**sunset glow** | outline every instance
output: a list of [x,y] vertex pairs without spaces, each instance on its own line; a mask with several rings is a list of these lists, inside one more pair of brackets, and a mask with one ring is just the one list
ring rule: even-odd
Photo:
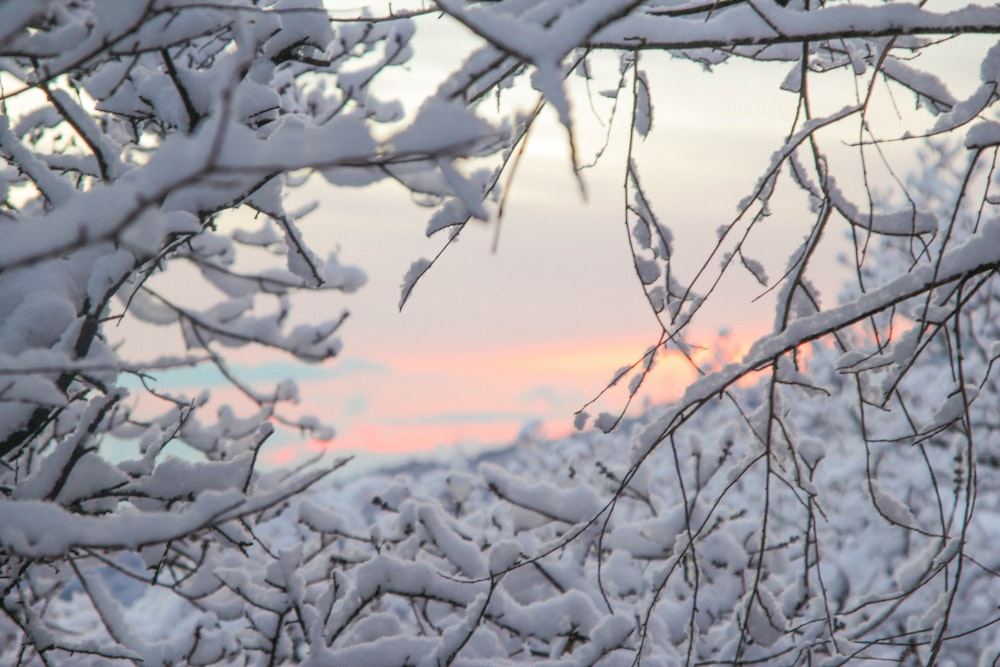
[[[526,429],[546,437],[561,437],[573,432],[573,414],[600,393],[620,368],[639,360],[651,342],[636,337],[598,340],[581,340],[485,350],[481,353],[384,355],[385,372],[351,377],[348,383],[337,379],[300,381],[303,413],[316,414],[331,421],[338,433],[333,440],[284,439],[265,447],[264,460],[276,466],[325,452],[337,454],[356,452],[380,455],[416,454],[450,446],[471,448],[515,442]],[[697,374],[690,361],[675,350],[663,351],[633,402],[632,413],[645,404],[665,403],[677,399]],[[733,334],[715,339],[711,346],[694,350],[694,360],[705,369],[739,359],[760,332]],[[626,403],[629,374],[586,411],[593,416],[602,411],[619,412]]]

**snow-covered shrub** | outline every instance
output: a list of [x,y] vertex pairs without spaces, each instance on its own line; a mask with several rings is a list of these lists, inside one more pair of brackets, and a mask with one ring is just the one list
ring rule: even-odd
[[[772,461],[758,445],[737,405],[765,405],[767,386],[733,390],[734,401],[712,401],[645,464],[622,491],[631,442],[665,414],[659,408],[607,435],[595,430],[560,441],[523,443],[507,450],[446,466],[398,469],[335,486],[322,483],[257,517],[242,554],[220,540],[206,540],[197,552],[201,567],[175,582],[152,587],[136,583],[149,575],[140,558],[124,558],[84,579],[91,590],[111,589],[120,608],[109,619],[133,630],[128,640],[145,652],[174,650],[190,664],[425,665],[510,665],[531,662],[560,665],[727,664],[739,652],[743,664],[845,664],[876,658],[902,664],[926,663],[928,636],[943,621],[953,585],[957,585],[944,654],[965,665],[994,654],[997,640],[995,601],[1000,592],[991,527],[999,498],[995,466],[981,470],[979,502],[986,507],[970,522],[965,546],[932,534],[941,507],[916,500],[941,494],[947,514],[955,464],[943,448],[886,448],[878,465],[878,506],[867,486],[865,440],[843,428],[855,412],[851,383],[835,373],[817,378],[832,394],[824,399],[804,399],[785,425],[804,434],[794,454]],[[72,586],[49,609],[82,643],[97,641],[106,633],[81,589]],[[833,364],[837,355],[822,347],[812,363]],[[960,551],[968,569],[955,579]]]

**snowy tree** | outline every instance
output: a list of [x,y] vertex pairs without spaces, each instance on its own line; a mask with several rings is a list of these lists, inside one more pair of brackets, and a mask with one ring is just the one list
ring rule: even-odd
[[[993,312],[995,274],[1000,261],[995,170],[1000,125],[995,121],[1000,77],[1000,15],[995,8],[953,7],[939,13],[922,4],[886,3],[875,6],[801,2],[726,2],[491,3],[473,6],[448,0],[437,5],[487,42],[456,76],[455,92],[473,102],[523,74],[538,95],[536,111],[551,106],[566,130],[574,170],[582,177],[593,156],[581,154],[572,105],[575,74],[615,102],[604,124],[613,140],[615,114],[627,114],[623,212],[637,279],[662,332],[644,356],[614,376],[634,397],[660,354],[671,347],[688,356],[701,375],[678,400],[632,433],[629,457],[606,504],[585,519],[564,517],[547,499],[490,481],[500,497],[572,526],[547,556],[597,530],[592,553],[599,583],[612,564],[635,563],[643,539],[668,545],[639,596],[636,631],[621,647],[635,664],[839,663],[867,659],[931,665],[947,656],[962,664],[996,659],[995,613],[977,591],[996,589],[988,516],[992,483],[995,395],[991,370],[998,351]],[[717,69],[733,58],[787,69],[781,88],[795,101],[787,134],[693,272],[674,259],[697,249],[678,247],[643,176],[642,141],[654,131],[654,73],[660,51]],[[755,342],[743,358],[716,369],[696,364],[690,326],[726,276],[739,271],[776,299],[773,331]],[[971,93],[956,97],[934,70],[933,53],[947,42],[983,32],[978,80]],[[756,257],[753,248],[775,210],[788,205],[790,191],[810,223],[782,263]],[[847,233],[854,283],[839,302],[819,292],[828,238]],[[649,492],[649,517],[620,542],[623,506]],[[641,480],[657,456],[673,465],[675,491],[652,490]],[[915,150],[929,137],[946,137],[960,148],[927,150],[917,180],[907,180]],[[705,413],[720,414],[717,398],[730,405],[728,432],[707,428]],[[605,432],[621,424],[623,413],[601,413],[594,422]],[[596,76],[602,58],[618,60],[609,83]],[[622,616],[602,583],[599,596],[610,615]],[[526,141],[535,113],[520,124],[514,143]],[[877,107],[887,103],[897,111],[887,123]],[[752,377],[760,384],[746,393],[736,383]],[[908,102],[918,110],[906,118],[897,108]]]
[[[0,490],[0,590],[4,665],[128,660],[145,664],[204,663],[228,659],[238,648],[219,615],[198,601],[227,582],[220,574],[227,561],[254,544],[256,518],[312,485],[336,466],[258,475],[257,453],[277,422],[323,435],[327,427],[314,418],[289,417],[282,406],[297,399],[290,381],[264,392],[243,383],[227,362],[227,348],[268,347],[310,363],[332,358],[339,350],[338,330],[347,313],[298,325],[292,296],[301,290],[354,290],[364,282],[364,274],[308,247],[297,222],[307,211],[286,211],[282,194],[314,170],[333,183],[356,186],[391,177],[428,196],[468,188],[455,163],[496,146],[504,133],[456,103],[433,102],[414,118],[403,119],[400,103],[374,95],[372,81],[409,58],[413,24],[405,19],[331,21],[319,0],[107,3],[56,0],[4,3],[0,8],[1,155],[0,264]],[[99,573],[110,567],[124,572],[138,563],[136,579],[152,589],[163,585],[188,604],[182,641],[157,642],[136,632],[124,619],[122,601],[109,593]],[[161,370],[213,364],[257,409],[244,416],[225,406],[214,416],[204,409],[210,397],[159,390],[150,380]],[[123,317],[176,330],[187,352],[136,362],[112,347],[108,335]],[[82,627],[59,617],[51,603],[81,593],[91,607]],[[137,444],[136,457],[114,465],[98,450],[110,438]],[[180,446],[198,454],[194,463],[164,455],[164,448]],[[204,286],[179,290],[170,283],[184,273]],[[256,215],[256,227],[234,223],[236,208]],[[99,639],[85,637],[93,622],[104,628]]]
[[[1000,239],[995,173],[1000,46],[985,45],[976,90],[961,99],[918,58],[976,33],[1000,35],[998,8],[757,1],[689,2],[624,0],[457,2],[343,18],[314,0],[145,1],[32,0],[0,5],[2,239],[0,260],[0,658],[4,664],[240,664],[491,665],[538,661],[554,664],[841,664],[871,659],[913,664],[992,664],[1000,649],[994,509],[1000,499],[994,361],[1000,353],[995,315]],[[615,376],[634,397],[663,350],[691,355],[690,326],[725,275],[741,271],[777,297],[774,327],[739,360],[704,368],[680,400],[636,420],[602,412],[593,430],[542,451],[517,450],[475,469],[373,477],[340,490],[317,483],[334,467],[257,471],[257,453],[276,422],[307,430],[324,426],[283,410],[297,395],[291,382],[264,393],[241,381],[225,350],[264,345],[308,362],[335,356],[342,317],[292,326],[296,291],[357,289],[364,275],[309,247],[282,195],[314,172],[342,187],[392,179],[434,206],[427,233],[443,233],[447,249],[472,219],[495,219],[532,125],[550,107],[565,128],[572,169],[585,189],[587,156],[577,133],[574,90],[604,89],[609,142],[625,115],[624,219],[637,280],[662,331],[645,356]],[[793,124],[695,272],[678,269],[673,229],[663,223],[643,176],[642,139],[656,132],[654,70],[662,52],[716,69],[732,58],[788,69],[782,88],[795,100]],[[424,15],[458,22],[484,42],[411,117],[372,90],[382,71],[405,63]],[[256,409],[251,415],[207,411],[209,398],[161,391],[149,379],[161,370],[213,364]],[[789,188],[811,217],[803,238],[775,270],[751,248]],[[110,344],[110,328],[125,319],[179,332],[187,353],[136,362]],[[839,302],[821,301],[815,280],[825,238],[849,234],[854,280]],[[924,129],[876,117],[877,94],[916,101]],[[923,162],[913,175],[890,159],[891,146],[921,141]],[[112,464],[98,448],[112,438],[136,443],[136,457]],[[434,260],[417,260],[403,282],[403,303]],[[207,288],[177,295],[170,279],[186,271]],[[827,80],[846,79],[851,87],[831,104]],[[177,446],[199,454],[195,462],[166,455]]]

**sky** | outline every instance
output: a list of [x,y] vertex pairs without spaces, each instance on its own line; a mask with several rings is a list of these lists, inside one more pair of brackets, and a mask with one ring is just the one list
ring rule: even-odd
[[[421,281],[401,313],[398,308],[400,283],[412,261],[437,254],[444,236],[426,238],[424,228],[432,210],[418,207],[401,187],[387,182],[360,189],[334,188],[317,177],[291,194],[289,208],[315,201],[319,207],[300,223],[306,239],[321,254],[335,248],[341,261],[364,269],[369,282],[355,294],[322,293],[304,298],[299,306],[313,316],[333,317],[345,307],[352,313],[342,329],[343,353],[336,359],[320,366],[306,366],[263,352],[240,350],[232,358],[241,375],[261,387],[289,376],[296,378],[303,401],[298,408],[334,426],[337,436],[327,443],[282,433],[264,450],[266,463],[290,463],[321,451],[356,454],[367,461],[476,450],[525,438],[562,436],[573,430],[573,414],[600,393],[619,368],[636,361],[659,336],[659,326],[648,307],[632,267],[623,217],[626,125],[620,121],[611,126],[609,147],[598,165],[585,171],[586,197],[571,172],[565,132],[552,113],[544,112],[510,186],[503,221],[474,222]],[[691,275],[713,242],[716,228],[730,221],[792,122],[796,97],[779,89],[788,67],[744,62],[725,63],[710,73],[693,64],[660,56],[646,59],[654,103],[654,132],[636,149],[645,183],[660,218],[675,229],[678,271]],[[749,274],[737,272],[720,286],[691,330],[700,361],[737,356],[771,326],[772,304]],[[383,81],[384,94],[400,97],[411,112],[477,43],[462,27],[431,19],[421,19],[412,64]],[[812,219],[800,194],[781,190],[765,233],[751,246],[772,276],[781,274],[786,253],[805,233]],[[636,407],[677,398],[695,373],[679,355],[665,356],[646,383]],[[594,154],[605,138],[608,103],[596,97],[597,113],[592,112],[583,83],[574,86],[574,117],[582,155]],[[843,237],[833,237],[824,252],[829,258],[816,279],[831,302],[847,273],[833,258],[848,248]],[[160,383],[210,386],[218,403],[238,400],[211,371],[179,371]],[[608,395],[588,412],[621,410],[625,398],[620,392]],[[969,62],[952,55],[949,66],[969,72]]]
[[[423,232],[430,211],[415,207],[401,189],[390,184],[359,190],[330,189],[319,183],[299,194],[319,200],[319,210],[302,224],[306,238],[320,245],[337,244],[341,260],[361,266],[370,282],[355,295],[334,301],[348,306],[352,314],[343,331],[344,352],[326,377],[301,381],[306,412],[329,411],[339,434],[330,447],[384,453],[432,449],[453,443],[471,449],[483,444],[511,442],[528,426],[539,425],[546,436],[569,434],[575,412],[598,394],[621,366],[634,362],[659,336],[659,325],[650,312],[633,269],[622,215],[625,126],[618,126],[609,152],[598,166],[586,172],[587,195],[584,199],[570,169],[564,131],[549,114],[535,130],[511,188],[498,234],[495,222],[473,223],[421,281],[401,313],[397,308],[401,280],[412,260],[434,256],[445,239],[426,239]],[[741,143],[740,160],[765,164],[774,135],[758,131],[749,119],[722,128],[706,123],[694,109],[665,109],[661,121],[679,128],[667,146],[668,160],[655,171],[657,199],[668,205],[665,217],[692,229],[678,240],[695,243],[735,212],[736,193],[754,183],[751,171],[732,176],[734,156],[726,149],[705,155],[704,145],[716,141]],[[727,285],[731,296],[708,313],[700,327],[704,343],[714,342],[717,330],[729,326],[734,346],[761,332],[768,321],[766,308],[747,306],[748,285]],[[648,403],[676,399],[695,373],[678,355],[661,362],[642,395]],[[616,394],[595,411],[621,409],[624,397]],[[597,126],[586,130],[589,144],[602,137]],[[710,180],[696,174],[703,169],[716,171]],[[690,91],[691,95],[711,96],[714,90]],[[720,187],[733,196],[719,197]]]

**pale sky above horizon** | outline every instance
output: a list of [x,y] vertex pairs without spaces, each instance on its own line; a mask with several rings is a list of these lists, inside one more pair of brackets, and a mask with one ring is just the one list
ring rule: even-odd
[[[320,207],[300,223],[305,237],[321,254],[336,247],[342,262],[362,267],[369,281],[357,294],[324,293],[304,300],[310,316],[332,317],[346,306],[352,314],[341,330],[343,355],[324,366],[302,367],[265,354],[241,351],[233,357],[244,376],[264,385],[289,375],[298,379],[304,413],[316,415],[336,428],[338,437],[325,445],[282,436],[266,449],[265,460],[275,463],[298,460],[322,447],[331,452],[407,455],[456,444],[464,450],[513,441],[525,425],[536,421],[548,436],[570,433],[575,411],[600,392],[620,367],[634,362],[659,337],[659,326],[649,310],[631,264],[623,218],[625,124],[617,122],[610,147],[597,166],[584,172],[588,195],[584,200],[570,169],[564,130],[548,112],[533,133],[508,197],[496,254],[491,251],[497,222],[473,223],[418,285],[402,313],[397,310],[400,283],[412,260],[434,256],[445,241],[443,233],[428,240],[423,231],[432,210],[416,206],[401,187],[388,182],[361,189],[334,188],[316,177],[293,194],[291,205],[315,199]],[[705,256],[719,226],[729,222],[792,123],[796,96],[778,89],[788,67],[735,61],[706,72],[693,64],[661,56],[647,59],[654,104],[654,131],[637,153],[657,215],[675,230],[678,270],[691,273]],[[692,329],[692,343],[721,346],[732,356],[768,330],[773,316],[769,300],[751,301],[763,291],[746,272],[736,271],[718,290]],[[394,74],[386,86],[406,100],[410,109],[460,62],[474,41],[458,27],[438,27],[416,43],[416,57],[409,70]],[[767,224],[770,231],[755,245],[773,278],[781,274],[786,251],[803,236],[812,219],[801,196],[789,188]],[[695,372],[673,355],[664,359],[639,396],[655,403],[677,398]],[[590,155],[603,141],[602,127],[578,95],[574,113],[583,154]],[[829,248],[828,275],[817,276],[826,299],[833,300],[846,272],[832,258],[846,243],[834,237]],[[617,411],[625,404],[619,392],[588,412]],[[183,371],[173,381],[205,383],[205,375]],[[215,397],[224,403],[232,392],[219,386]],[[731,334],[721,343],[716,333],[725,327]]]
[[[305,403],[330,410],[339,435],[331,448],[398,453],[452,443],[500,443],[512,441],[527,422],[539,421],[547,435],[565,435],[572,430],[573,413],[600,392],[621,366],[634,362],[658,338],[659,328],[646,303],[632,266],[623,221],[624,126],[616,127],[615,140],[600,164],[584,174],[589,193],[584,201],[570,169],[564,131],[550,114],[534,132],[511,189],[495,255],[491,250],[496,221],[472,224],[419,284],[402,312],[397,311],[400,282],[412,260],[433,256],[444,242],[443,236],[427,240],[422,233],[431,211],[412,206],[401,189],[389,184],[357,191],[317,187],[301,194],[318,198],[321,207],[303,226],[307,238],[329,239],[341,248],[341,260],[362,266],[370,280],[360,292],[343,300],[353,313],[344,330],[344,351],[340,364],[355,365],[360,371],[336,380],[304,383]],[[675,205],[660,211],[666,221],[689,226],[697,233],[678,233],[678,245],[713,230],[735,211],[737,185],[752,186],[754,174],[731,175],[724,172],[734,158],[725,154],[692,156],[702,150],[706,132],[725,142],[747,137],[751,125],[709,126],[690,110],[665,108],[659,121],[687,125],[670,151],[677,157],[663,168],[665,183],[655,188],[656,201]],[[704,337],[727,325],[738,338],[762,334],[769,311],[746,303],[760,288],[731,284],[726,289],[743,294],[710,306],[699,326]],[[695,373],[682,362],[664,360],[642,394],[646,400],[663,401],[677,397]],[[741,157],[764,164],[772,137],[748,137]],[[711,168],[711,157],[721,163],[715,176],[699,183],[693,163]],[[622,408],[624,397],[615,393],[590,413]],[[717,187],[733,192],[732,196],[718,197]]]

